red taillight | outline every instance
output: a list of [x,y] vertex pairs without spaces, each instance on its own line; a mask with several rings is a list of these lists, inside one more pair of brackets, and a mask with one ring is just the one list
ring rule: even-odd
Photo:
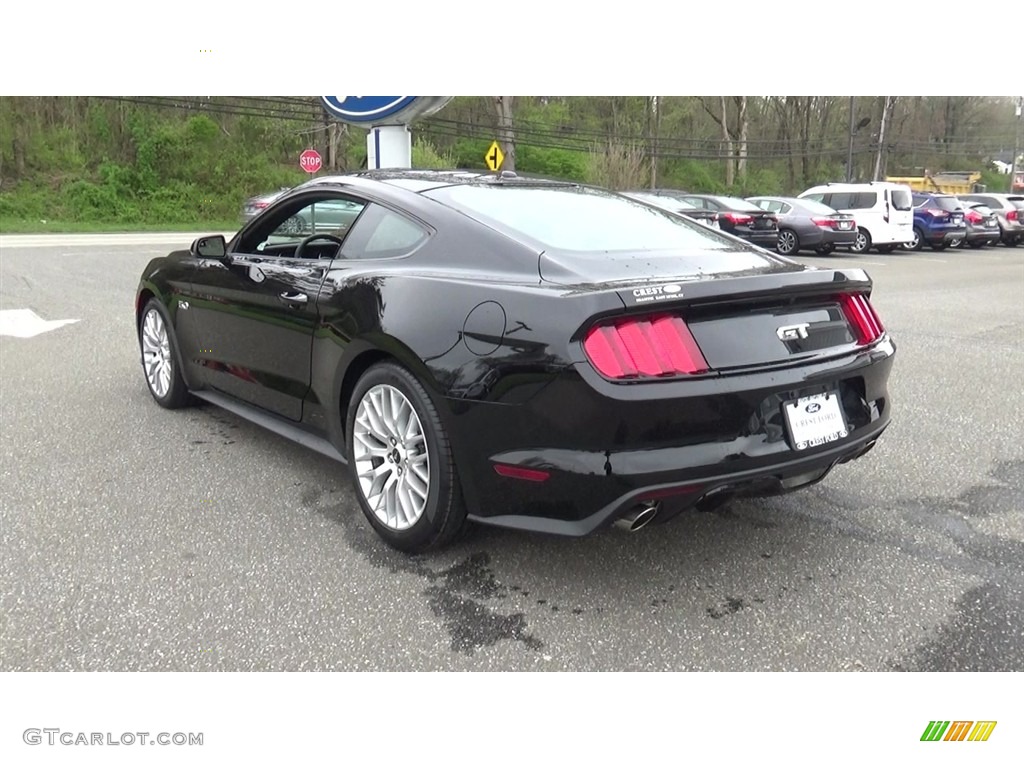
[[925,212],[936,218],[947,218],[950,216],[949,212],[945,211],[941,209],[925,209]]
[[614,379],[700,373],[708,370],[707,364],[691,333],[681,318],[669,315],[651,317],[631,318],[592,328],[585,337],[584,348],[589,360],[602,375]]
[[882,336],[884,329],[881,322],[866,296],[862,294],[845,294],[840,297],[841,307],[854,333],[857,345],[865,345],[873,342]]
[[269,203],[264,201],[259,201],[255,202],[253,207],[254,207],[258,209],[263,209],[267,207],[268,207]]
[[513,465],[501,464],[495,464],[494,469],[497,474],[508,478],[525,480],[535,482],[543,482],[550,478],[550,472]]
[[1007,212],[1006,216],[1007,220],[1011,222],[1018,220],[1018,210],[1012,210]]
[[976,211],[970,210],[965,212],[965,217],[966,221],[976,224],[982,223],[983,219],[982,215]]
[[835,229],[837,226],[837,222],[835,219],[822,217],[812,217],[812,222],[816,225],[823,228]]
[[736,225],[749,224],[753,222],[753,216],[731,212],[724,212],[719,215]]

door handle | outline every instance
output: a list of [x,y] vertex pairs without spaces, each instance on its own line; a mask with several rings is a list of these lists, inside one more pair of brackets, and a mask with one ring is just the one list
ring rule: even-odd
[[280,293],[280,299],[284,302],[290,304],[302,305],[308,303],[308,296],[303,293],[290,294],[286,292]]

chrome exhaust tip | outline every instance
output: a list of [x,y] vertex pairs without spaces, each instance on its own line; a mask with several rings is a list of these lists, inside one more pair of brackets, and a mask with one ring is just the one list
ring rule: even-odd
[[639,506],[628,512],[616,520],[614,524],[618,527],[630,532],[636,532],[651,522],[657,515],[660,510],[660,502],[654,501],[642,502]]

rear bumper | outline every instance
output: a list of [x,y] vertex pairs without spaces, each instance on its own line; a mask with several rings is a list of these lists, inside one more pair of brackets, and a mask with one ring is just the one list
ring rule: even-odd
[[967,235],[967,230],[965,226],[958,228],[953,228],[937,230],[932,229],[923,231],[924,237],[924,242],[930,245],[940,245],[947,244],[953,241],[964,240]]
[[981,229],[969,228],[966,237],[967,242],[984,242],[995,243],[999,241],[1000,235],[998,228],[992,229]]
[[769,230],[765,231],[737,231],[732,233],[760,247],[772,250],[776,247],[778,240],[778,230]]
[[853,229],[848,231],[832,230],[822,230],[822,237],[819,243],[825,245],[830,244],[837,247],[846,247],[851,246],[855,243],[857,235],[857,230]]
[[[744,471],[721,473],[665,482],[654,479],[613,499],[585,518],[574,520],[512,514],[488,516],[470,515],[472,521],[503,527],[569,536],[585,536],[610,525],[625,514],[639,507],[654,504],[665,507],[658,512],[662,518],[676,514],[682,510],[701,506],[725,496],[769,496],[791,492],[819,482],[837,465],[859,458],[870,450],[890,422],[887,418],[873,422],[869,429],[859,430],[856,436],[814,454]],[[665,480],[671,473],[663,472]]]
[[[690,382],[663,382],[635,387],[595,380],[581,364],[575,374],[565,374],[521,406],[461,403],[453,443],[472,520],[486,524],[582,537],[610,523],[639,504],[651,500],[659,501],[667,514],[699,504],[710,496],[724,492],[763,495],[790,491],[819,480],[837,464],[859,456],[869,448],[890,422],[890,407],[887,383],[895,348],[887,336],[872,349],[822,363]],[[791,444],[782,411],[784,402],[823,391],[838,391],[850,433],[843,439],[797,452]],[[548,472],[547,480],[536,482],[498,476],[494,464],[511,465]]]

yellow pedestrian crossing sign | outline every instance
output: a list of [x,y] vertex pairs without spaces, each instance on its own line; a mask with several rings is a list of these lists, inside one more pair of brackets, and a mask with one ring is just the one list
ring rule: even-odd
[[504,160],[504,155],[498,142],[494,140],[485,154],[485,161],[489,169],[493,172],[498,171]]

